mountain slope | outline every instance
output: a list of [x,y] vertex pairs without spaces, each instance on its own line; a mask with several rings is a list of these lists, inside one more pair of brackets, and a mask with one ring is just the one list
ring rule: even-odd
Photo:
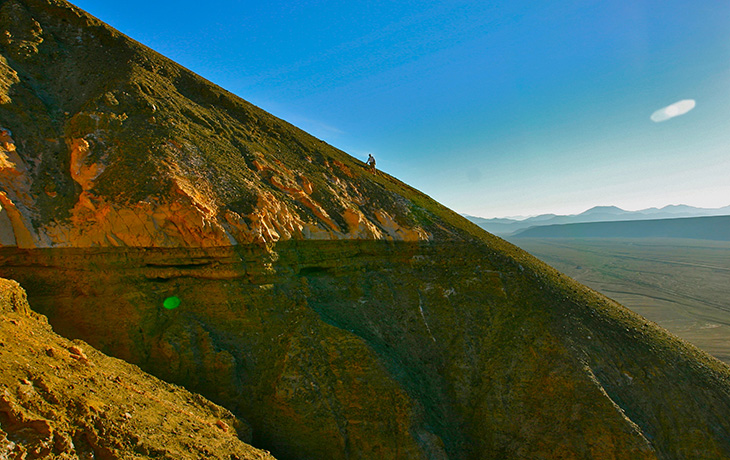
[[0,417],[0,457],[5,458],[136,458],[173,458],[260,459],[273,457],[242,442],[237,436],[250,436],[250,429],[232,416],[230,412],[180,388],[165,383],[142,372],[136,367],[102,354],[82,342],[71,342],[53,333],[44,317],[31,312],[24,291],[15,282],[0,279]]
[[131,40],[61,0],[5,0],[0,3],[3,99],[0,109],[4,154],[0,177],[4,247],[0,249],[0,274],[22,282],[33,305],[65,336],[81,339],[158,376],[204,395],[251,423],[253,445],[270,450],[277,458],[388,459],[591,458],[595,459],[720,458],[730,456],[730,374],[728,367],[481,229],[385,173],[370,174],[362,163],[228,93]]
[[0,179],[4,192],[0,197],[4,209],[0,222],[6,243],[22,247],[155,246],[212,246],[293,239],[348,238],[422,240],[452,234],[448,226],[423,208],[436,206],[420,194],[410,199],[410,188],[385,174],[374,175],[365,170],[364,164],[272,116],[116,32],[77,9],[60,2],[6,0],[0,8],[0,21],[7,32],[3,45],[3,111],[0,120],[2,155]]

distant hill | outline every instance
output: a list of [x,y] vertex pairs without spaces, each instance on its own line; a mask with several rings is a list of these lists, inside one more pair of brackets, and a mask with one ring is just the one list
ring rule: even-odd
[[606,237],[635,238],[656,237],[701,239],[723,241],[730,241],[730,216],[713,216],[709,217],[703,217],[630,221],[596,222],[540,226],[536,226],[516,232],[512,237],[517,238],[533,237],[542,238]]
[[593,222],[602,222],[646,220],[730,215],[730,206],[719,208],[700,208],[684,205],[669,205],[662,208],[650,208],[638,211],[627,211],[615,206],[597,206],[576,215],[565,215],[545,214],[523,219],[495,218],[489,219],[465,215],[463,216],[491,233],[499,235],[509,235],[530,227],[537,226]]

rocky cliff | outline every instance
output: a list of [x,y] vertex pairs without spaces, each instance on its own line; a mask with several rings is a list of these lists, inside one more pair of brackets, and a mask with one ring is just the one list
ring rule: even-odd
[[[619,306],[526,257],[514,258],[477,243],[420,243],[365,241],[289,241],[270,248],[247,245],[219,248],[137,249],[133,248],[2,250],[0,259],[5,273],[27,284],[34,303],[54,320],[54,327],[67,336],[80,336],[109,353],[135,363],[158,376],[203,394],[251,422],[254,444],[286,458],[723,458],[728,453],[728,372],[726,366]],[[178,307],[165,309],[165,298],[178,297]]]
[[730,454],[730,373],[726,366],[615,303],[578,284],[386,174],[368,172],[362,163],[196,76],[60,0],[7,0],[0,2],[0,80],[2,141],[0,274],[23,282],[33,306],[47,315],[56,330],[139,366],[159,377],[205,395],[251,423],[253,445],[268,449],[280,459],[437,459],[568,458],[623,459],[727,458]]
[[250,437],[250,428],[238,420],[227,410],[181,388],[163,382],[142,372],[138,367],[102,354],[81,341],[71,342],[53,333],[45,318],[32,312],[27,304],[25,291],[14,281],[0,279],[0,458],[127,459],[159,458],[180,459],[214,458],[219,459],[274,459],[269,454],[244,444],[237,436]]

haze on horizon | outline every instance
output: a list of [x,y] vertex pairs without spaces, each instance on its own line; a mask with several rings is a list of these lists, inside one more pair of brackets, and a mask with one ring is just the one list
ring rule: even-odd
[[381,168],[459,212],[482,217],[579,213],[597,205],[615,205],[628,211],[677,204],[714,208],[730,205],[730,3],[644,0],[571,2],[519,1],[490,4],[476,1],[364,2],[342,4],[331,0],[269,3],[214,0],[206,2],[79,0],[73,3],[127,34],[234,93],[364,161],[371,152]]

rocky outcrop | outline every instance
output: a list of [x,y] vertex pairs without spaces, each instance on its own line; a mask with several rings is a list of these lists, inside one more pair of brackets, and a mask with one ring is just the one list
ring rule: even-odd
[[27,247],[36,247],[36,243],[32,235],[32,227],[30,219],[30,210],[34,202],[30,194],[30,181],[27,176],[28,168],[24,161],[17,152],[16,146],[9,130],[0,129],[0,183],[2,187],[0,191],[0,234],[2,234],[2,241],[4,245]]
[[71,342],[54,334],[44,317],[30,312],[23,289],[14,281],[0,279],[0,458],[58,458],[69,459],[102,458],[108,459],[147,458],[193,459],[204,458],[274,459],[269,454],[245,444],[238,437],[250,437],[250,428],[232,416],[230,412],[182,388],[167,384],[142,372],[139,368],[100,353],[81,341]]

